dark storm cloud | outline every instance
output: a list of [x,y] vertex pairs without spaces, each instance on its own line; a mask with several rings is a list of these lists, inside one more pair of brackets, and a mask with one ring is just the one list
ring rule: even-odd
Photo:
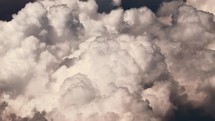
[[3,20],[8,21],[12,19],[12,14],[15,14],[16,13],[25,6],[26,3],[36,1],[34,0],[1,0],[0,3],[0,20]]

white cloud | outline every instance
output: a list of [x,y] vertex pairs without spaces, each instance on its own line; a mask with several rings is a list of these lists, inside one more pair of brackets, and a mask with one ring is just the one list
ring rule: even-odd
[[215,3],[215,1],[213,0],[205,0],[201,1],[197,0],[187,0],[187,4],[191,5],[197,8],[197,9],[209,12],[215,14],[215,8],[213,6]]
[[[11,22],[0,22],[0,44],[0,61],[1,65],[0,72],[0,89],[2,92],[1,99],[7,102],[8,106],[5,110],[5,115],[12,113],[24,117],[29,116],[33,117],[32,110],[46,111],[46,118],[56,121],[139,121],[147,120],[156,121],[165,120],[171,111],[175,110],[175,103],[172,98],[178,99],[196,106],[204,106],[204,100],[212,94],[205,88],[210,88],[214,89],[214,33],[213,27],[214,23],[212,14],[197,10],[180,2],[165,3],[156,16],[152,11],[145,7],[127,10],[117,9],[112,11],[108,14],[101,14],[97,13],[97,6],[94,0],[90,0],[86,2],[75,0],[52,0],[54,1],[45,0],[40,2],[30,3],[15,16]],[[212,105],[209,100],[207,103]],[[119,1],[115,1],[118,5]]]

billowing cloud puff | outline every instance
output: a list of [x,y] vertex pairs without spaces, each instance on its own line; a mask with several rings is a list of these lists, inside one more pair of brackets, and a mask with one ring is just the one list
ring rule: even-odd
[[215,3],[213,0],[206,0],[202,1],[194,0],[187,0],[187,2],[188,4],[193,6],[201,10],[209,12],[215,14],[215,10],[213,6]]
[[[70,121],[157,121],[168,120],[177,109],[179,105],[188,105],[195,108],[201,108],[205,110],[205,113],[211,114],[215,108],[213,103],[214,77],[214,23],[212,14],[198,10],[180,1],[173,1],[162,5],[157,14],[145,7],[139,8],[135,8],[125,11],[120,8],[113,10],[109,13],[97,13],[98,6],[94,0],[83,1],[73,0],[42,0],[34,3],[30,3],[15,16],[11,22],[0,22],[1,33],[0,40],[0,87],[2,106],[0,104],[0,114],[2,120],[24,120],[24,116],[33,121],[37,120]],[[119,5],[121,1],[115,0],[112,4]],[[210,106],[210,110],[206,110]]]

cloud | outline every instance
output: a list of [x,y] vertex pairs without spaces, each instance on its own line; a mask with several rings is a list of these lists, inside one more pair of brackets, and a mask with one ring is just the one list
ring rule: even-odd
[[187,2],[188,4],[193,6],[197,8],[198,9],[209,12],[214,14],[215,13],[215,9],[213,7],[214,1],[212,0],[196,1],[198,0],[187,0]]
[[[164,2],[156,14],[146,7],[134,8],[125,11],[121,8],[117,8],[109,13],[97,13],[99,7],[94,0],[83,1],[57,0],[49,1],[45,0],[41,0],[34,3],[30,3],[17,14],[13,16],[13,20],[9,22],[0,22],[1,33],[0,42],[0,61],[1,65],[0,72],[0,80],[1,100],[6,102],[0,105],[0,112],[2,119],[9,120],[8,118],[15,117],[13,120],[22,120],[27,119],[32,120],[77,121],[138,121],[147,120],[158,121],[169,120],[169,117],[173,117],[175,112],[180,111],[180,106],[184,107],[199,108],[205,113],[212,116],[214,108],[213,100],[214,80],[214,27],[213,14],[201,11],[180,1]],[[114,5],[119,5],[120,1],[114,1]]]

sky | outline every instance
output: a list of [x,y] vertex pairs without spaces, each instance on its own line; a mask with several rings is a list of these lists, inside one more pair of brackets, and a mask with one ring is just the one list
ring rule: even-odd
[[215,121],[214,113],[215,109],[215,37],[214,0],[124,0],[37,0],[33,1],[25,0],[0,0],[0,7],[0,121],[112,121]]
[[[8,21],[12,19],[12,15],[15,14],[25,6],[26,4],[27,3],[35,1],[36,0],[1,0],[0,3],[0,20],[3,20]],[[147,6],[149,8],[153,11],[156,12],[163,1],[169,1],[167,0],[122,0],[122,2],[120,6],[121,7],[125,10],[127,9],[134,8],[138,8],[143,6]],[[99,6],[98,11],[102,13],[103,12],[109,12],[113,9],[116,9],[117,7],[118,6],[113,6],[111,2],[113,1],[109,0],[96,0],[97,4],[99,4]]]
[[12,14],[15,14],[16,13],[24,7],[26,3],[34,1],[35,0],[1,0],[0,3],[0,18],[1,20],[5,20],[7,21],[11,19],[12,19]]

